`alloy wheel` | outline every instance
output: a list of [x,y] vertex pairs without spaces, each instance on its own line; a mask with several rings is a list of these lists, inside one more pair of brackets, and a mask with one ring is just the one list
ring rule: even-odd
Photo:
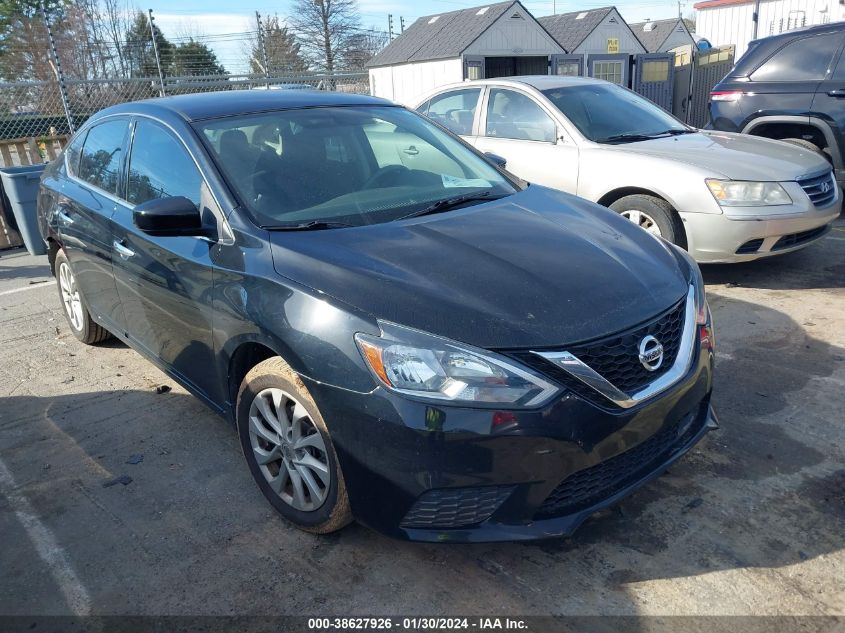
[[272,489],[286,504],[299,511],[310,512],[319,509],[327,498],[332,478],[327,449],[322,436],[304,406],[291,395],[279,388],[268,388],[258,393],[250,406],[249,415],[249,437],[254,456],[261,472]]
[[59,284],[63,302],[69,320],[72,327],[77,331],[81,331],[83,327],[83,310],[79,291],[76,285],[75,278],[69,266],[66,262],[62,262],[59,267]]
[[619,214],[628,219],[632,222],[636,224],[641,228],[649,232],[658,236],[662,236],[660,229],[654,219],[648,214],[638,210],[627,210],[622,212]]

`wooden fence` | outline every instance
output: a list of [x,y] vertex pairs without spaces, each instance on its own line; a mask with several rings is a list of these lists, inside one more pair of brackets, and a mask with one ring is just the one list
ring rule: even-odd
[[[49,162],[57,157],[67,142],[67,135],[48,138],[22,138],[0,141],[0,168],[34,165]],[[23,242],[16,228],[16,224],[5,194],[0,185],[0,249],[11,248],[21,246]]]

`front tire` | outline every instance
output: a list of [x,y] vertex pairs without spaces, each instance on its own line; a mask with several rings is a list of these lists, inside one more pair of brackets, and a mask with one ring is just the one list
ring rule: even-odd
[[323,534],[338,531],[353,520],[344,481],[330,436],[319,410],[301,380],[281,358],[275,356],[255,366],[245,377],[239,390],[236,407],[237,426],[242,449],[251,472],[262,493],[279,513],[298,528],[313,533]]
[[106,340],[112,336],[110,332],[95,322],[91,316],[84,297],[77,285],[75,276],[68,259],[63,250],[59,250],[56,256],[54,267],[59,295],[67,322],[74,336],[84,344],[93,345]]
[[609,208],[651,233],[659,236],[681,247],[685,247],[684,230],[681,221],[668,202],[659,197],[643,194],[633,194],[619,199],[611,204]]

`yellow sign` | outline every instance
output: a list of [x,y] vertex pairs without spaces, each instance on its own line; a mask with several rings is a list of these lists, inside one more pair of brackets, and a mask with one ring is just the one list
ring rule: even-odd
[[607,53],[619,53],[619,38],[607,38]]

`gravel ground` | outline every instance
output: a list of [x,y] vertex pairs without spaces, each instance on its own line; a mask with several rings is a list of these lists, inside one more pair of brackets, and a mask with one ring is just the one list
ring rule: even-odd
[[[0,615],[27,614],[304,614],[367,615],[407,613],[514,614],[845,614],[845,291],[845,223],[841,222],[826,239],[798,253],[750,264],[706,268],[704,272],[717,329],[716,409],[722,426],[668,472],[617,507],[592,517],[573,538],[525,544],[436,546],[397,542],[355,525],[329,537],[315,537],[289,527],[271,511],[250,478],[232,428],[132,350],[114,341],[94,348],[80,345],[67,329],[45,259],[8,251],[0,253],[0,598]],[[155,393],[159,385],[171,385],[171,392]]]

